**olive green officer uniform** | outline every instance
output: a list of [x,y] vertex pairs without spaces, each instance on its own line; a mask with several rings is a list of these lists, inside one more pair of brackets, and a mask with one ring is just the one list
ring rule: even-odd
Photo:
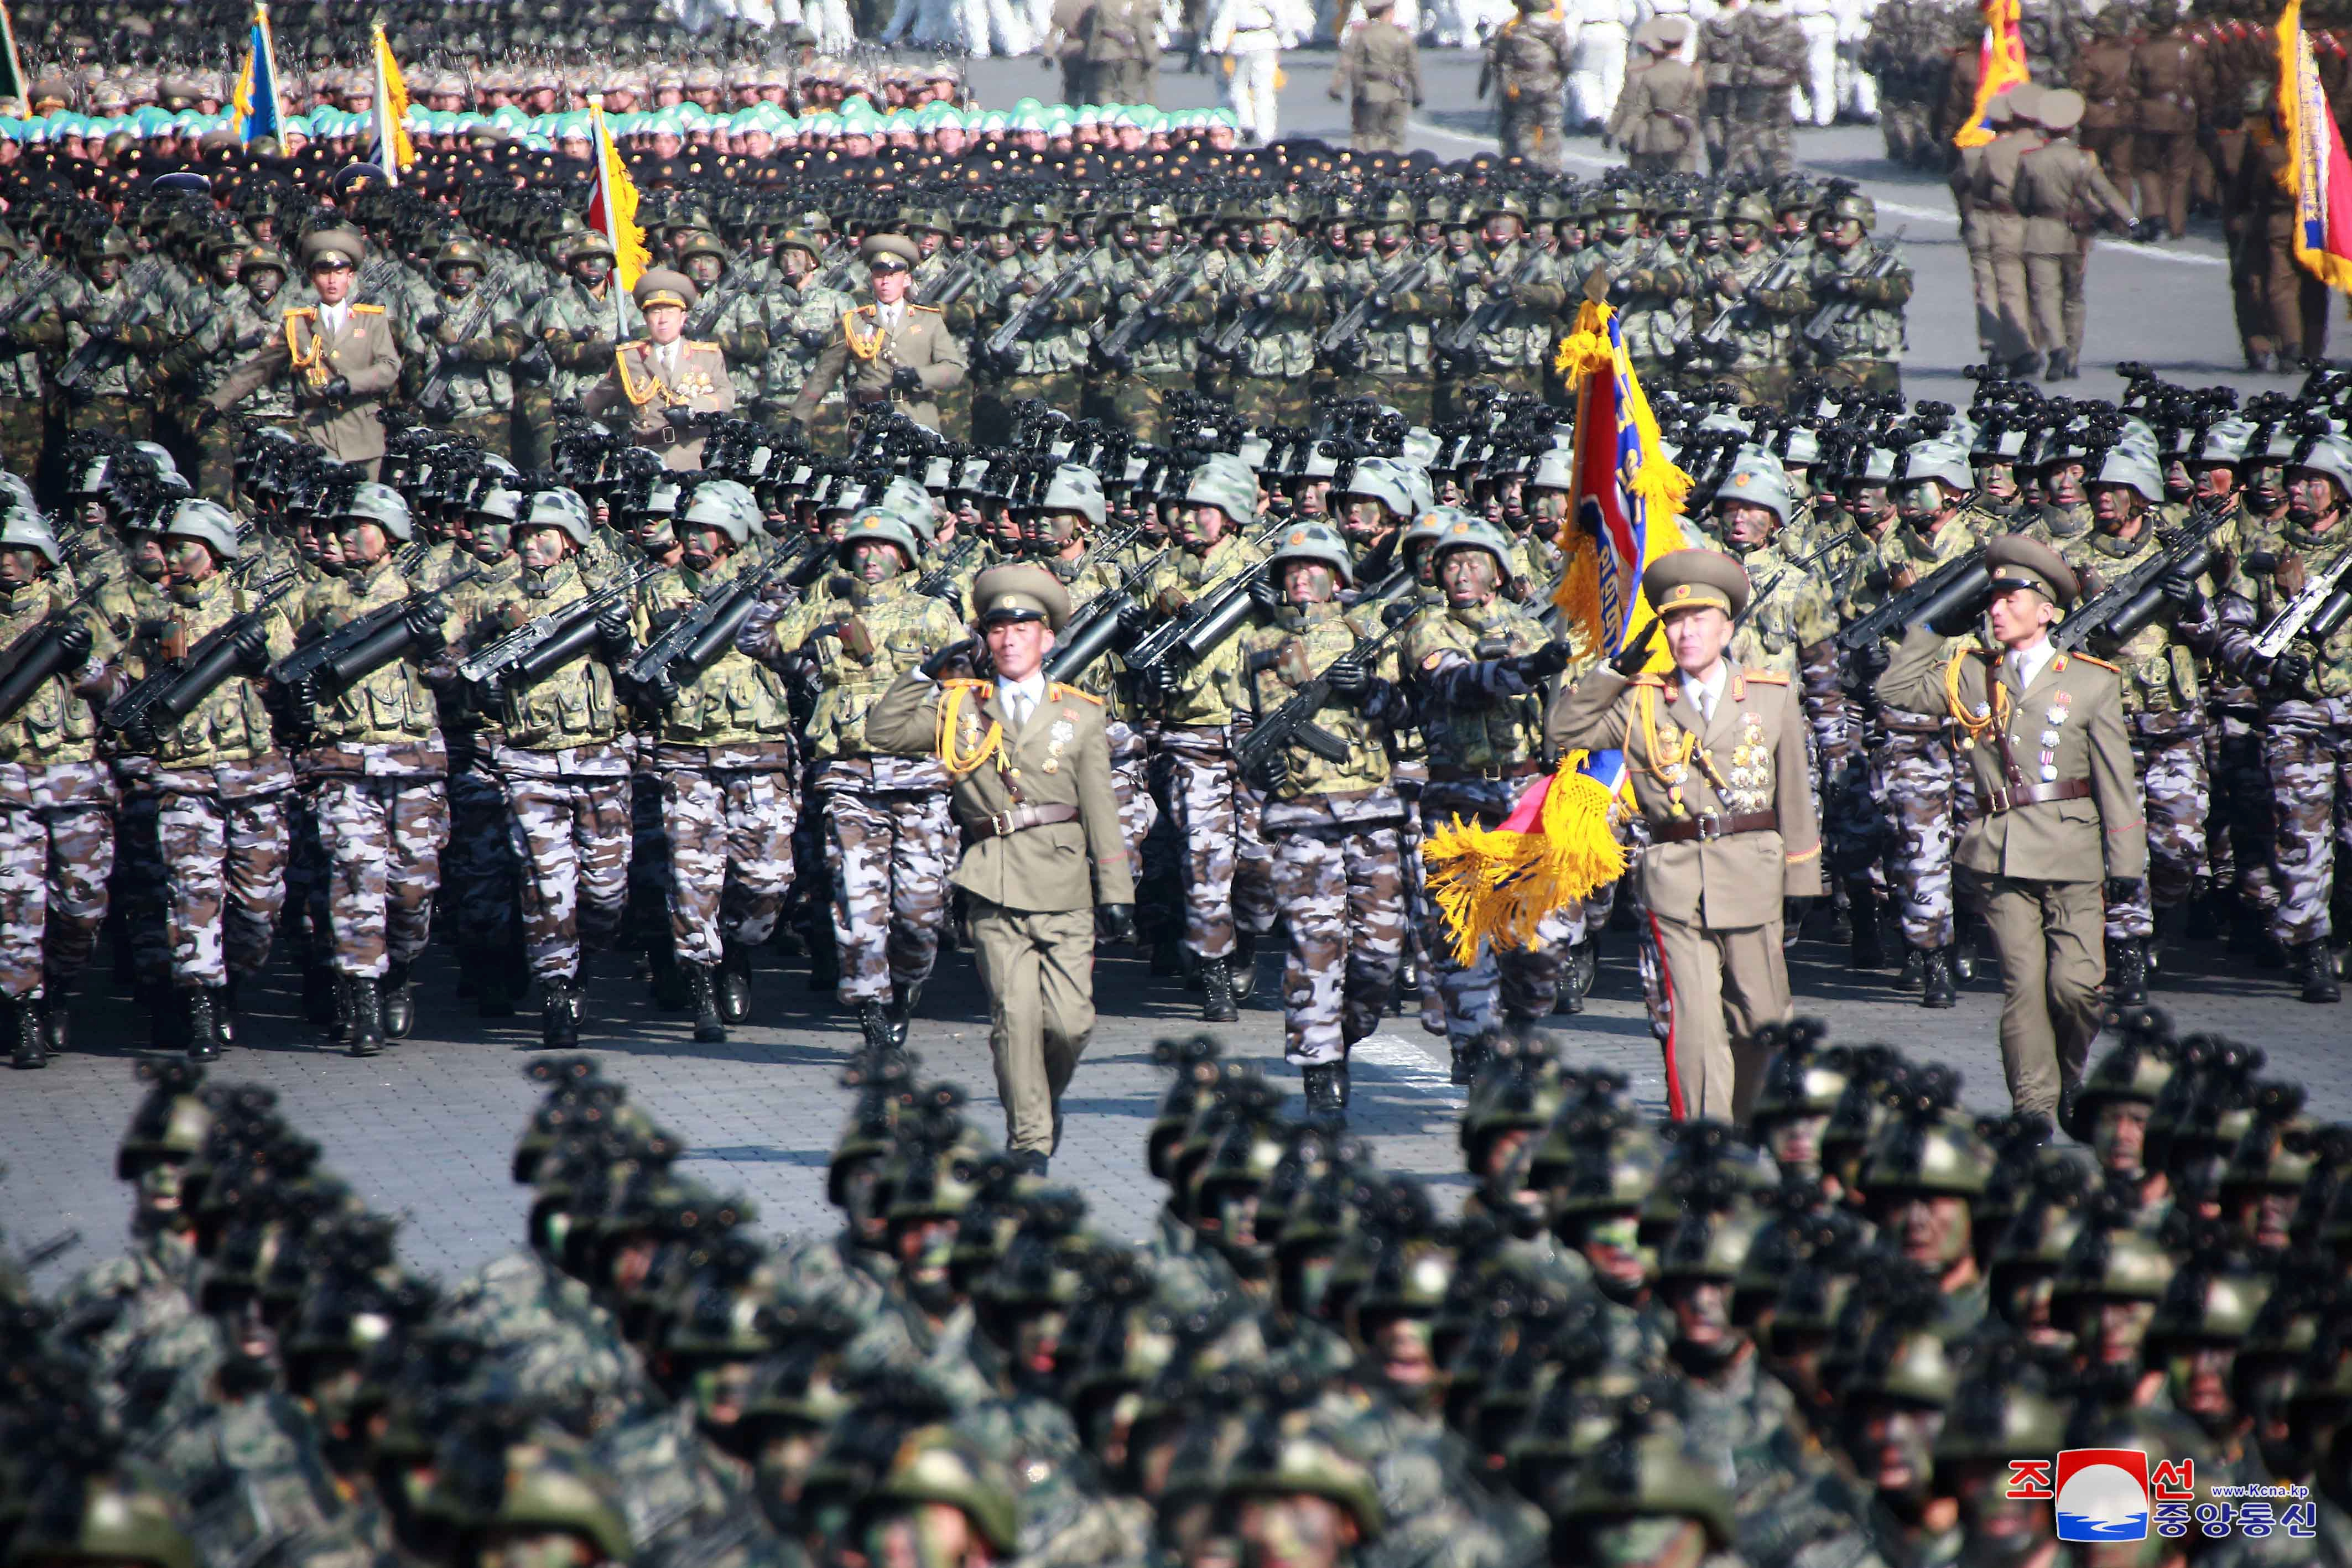
[[[1132,907],[1135,895],[1112,780],[1103,700],[1037,674],[1024,693],[1003,682],[932,678],[911,669],[890,686],[866,717],[866,734],[877,749],[939,756],[952,778],[952,811],[970,840],[951,880],[969,895],[971,933],[992,1013],[992,1046],[1011,1151],[1040,1166],[1056,1141],[1059,1102],[1089,1040],[1096,1015],[1091,995],[1096,904]],[[973,592],[981,619],[1042,619],[1057,630],[1069,617],[1069,595],[1049,572],[1018,563],[982,572]]]
[[[2088,655],[2042,649],[2021,673],[2017,653],[1966,648],[1942,660],[1946,641],[1930,627],[1913,627],[1875,687],[1879,702],[1890,707],[1926,714],[1947,708],[1960,728],[1983,811],[1964,831],[1955,862],[1978,882],[2002,966],[2004,998],[2000,1030],[2006,1074],[2016,1111],[2056,1113],[2063,1092],[2080,1082],[2101,1018],[2105,880],[2137,881],[2146,873],[2147,846],[2116,669]],[[1995,592],[2027,587],[2063,610],[2080,592],[2076,576],[2053,549],[2023,536],[2007,536],[1986,547]]]
[[[289,384],[298,413],[290,433],[341,463],[357,465],[373,480],[385,449],[384,428],[378,415],[383,400],[398,384],[402,365],[392,326],[383,307],[348,299],[337,308],[316,304],[285,309],[281,331],[226,377],[206,401],[215,414],[226,412],[252,392],[282,380]],[[300,243],[304,267],[357,267],[364,254],[364,242],[354,230],[316,230]]]
[[[700,469],[708,417],[733,412],[737,402],[723,351],[717,343],[679,339],[664,346],[646,339],[616,348],[613,372],[585,394],[583,411],[591,417],[626,414],[626,433],[635,444],[661,452],[666,468],[676,471]],[[688,311],[699,301],[698,288],[682,274],[655,267],[642,276],[632,294],[641,311],[665,306]]]
[[[827,390],[842,386],[852,409],[891,408],[931,430],[940,427],[937,393],[962,386],[969,368],[966,350],[938,309],[903,298],[892,307],[871,300],[844,313],[791,408],[791,417],[805,422],[814,417]],[[916,246],[900,235],[886,235],[872,237],[860,247],[874,272],[909,271],[919,257]]]
[[[1705,713],[1676,672],[1626,676],[1601,665],[1555,699],[1546,726],[1556,750],[1621,748],[1651,843],[1642,859],[1642,884],[1671,1009],[1665,1039],[1669,1110],[1674,1116],[1745,1120],[1770,1053],[1758,1033],[1790,1018],[1790,996],[1782,950],[1783,899],[1817,897],[1822,892],[1820,827],[1810,785],[1805,716],[1799,694],[1785,674],[1738,667],[1726,659]],[[1707,605],[1735,616],[1749,598],[1747,572],[1736,560],[1710,550],[1685,549],[1662,556],[1643,572],[1643,596],[1661,616]]]

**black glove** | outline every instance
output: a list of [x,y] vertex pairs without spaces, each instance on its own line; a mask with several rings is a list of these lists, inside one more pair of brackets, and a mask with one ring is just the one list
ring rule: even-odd
[[297,714],[306,714],[317,706],[318,698],[317,681],[315,675],[303,675],[289,683],[286,689],[289,702]]
[[682,436],[696,433],[701,416],[698,412],[688,407],[668,408],[664,414],[669,426]]
[[893,371],[890,384],[894,391],[913,392],[922,391],[923,384],[919,371],[914,367],[901,365]]
[[1272,292],[1262,290],[1252,293],[1251,301],[1257,309],[1269,309],[1275,305],[1276,297]]
[[1097,935],[1098,942],[1134,944],[1137,940],[1134,905],[1130,904],[1105,904],[1097,907]]
[[1245,585],[1246,593],[1254,605],[1270,614],[1282,608],[1284,595],[1281,587],[1274,581],[1270,574],[1259,573],[1248,579]]
[[68,619],[56,633],[55,645],[64,658],[66,669],[78,669],[89,653],[93,643],[93,636],[88,622],[78,616]]
[[1874,680],[1891,665],[1892,653],[1883,641],[1874,639],[1853,652],[1852,658],[1855,672],[1864,679]]
[[1253,777],[1247,781],[1265,794],[1279,795],[1287,789],[1291,777],[1286,757],[1278,749],[1270,753],[1255,769]]
[[236,636],[232,645],[239,664],[247,674],[259,674],[268,667],[269,660],[266,628],[260,618],[257,618]]
[[1635,292],[1633,277],[1630,275],[1621,275],[1612,278],[1607,291],[1609,300],[1613,303],[1622,303],[1633,298]]
[[1131,637],[1139,635],[1151,625],[1153,615],[1150,607],[1141,600],[1131,597],[1120,604],[1117,613],[1121,631]]
[[2272,664],[2268,675],[2268,685],[2272,689],[2291,691],[2302,688],[2311,674],[2313,666],[2310,656],[2298,650],[2281,654]]
[[420,660],[431,659],[446,647],[446,638],[437,619],[425,607],[413,607],[404,614],[404,622],[410,639],[409,653]]
[[1610,668],[1621,676],[1630,679],[1641,673],[1648,661],[1652,643],[1658,634],[1661,623],[1654,618],[1647,623],[1643,635],[1626,646],[1611,662]]
[[347,398],[352,394],[348,378],[339,374],[331,378],[320,390],[320,396],[323,401],[339,402]]
[[936,681],[950,665],[971,658],[978,645],[977,639],[966,637],[950,644],[927,657],[919,667],[922,674]]
[[818,329],[803,329],[794,334],[804,350],[811,352],[820,351],[824,348],[830,335],[829,330]]
[[484,712],[494,712],[502,709],[504,705],[504,692],[502,677],[491,674],[475,684],[474,689],[478,708]]
[[678,694],[677,683],[666,668],[643,685],[642,690],[653,706],[664,711],[676,705]]
[[1549,642],[1534,651],[1515,656],[1514,668],[1520,680],[1531,686],[1558,674],[1565,669],[1570,658],[1570,651],[1566,642]]
[[467,356],[462,344],[442,344],[438,350],[438,362],[444,369],[454,369],[465,364]]
[[595,623],[597,633],[608,654],[632,645],[630,606],[625,599],[619,599],[604,606],[597,614]]
[[1354,697],[1365,691],[1370,683],[1370,673],[1360,661],[1351,656],[1336,661],[1324,674],[1331,690],[1344,696]]
[[2104,892],[2106,903],[2112,905],[2128,904],[2137,897],[2142,884],[2140,879],[2111,877],[2105,880]]
[[2187,611],[2201,598],[2201,592],[2194,577],[2184,573],[2168,573],[2158,579],[2158,586],[2164,598],[2178,609]]
[[1171,659],[1163,659],[1160,663],[1138,672],[1139,692],[1147,703],[1156,706],[1164,705],[1181,686],[1181,677]]

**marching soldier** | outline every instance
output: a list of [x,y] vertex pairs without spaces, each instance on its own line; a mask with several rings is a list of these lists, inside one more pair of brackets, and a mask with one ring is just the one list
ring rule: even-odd
[[2068,138],[2085,109],[2081,94],[2063,89],[2042,92],[2033,111],[2048,140],[2021,158],[2013,187],[2015,202],[2024,220],[2024,265],[2035,337],[2048,354],[2047,380],[2077,379],[2086,318],[2085,274],[2091,226],[2108,226],[2127,232],[2133,221],[2129,204],[2102,170],[2097,157]]
[[1295,200],[1285,197],[1273,203],[1249,231],[1245,246],[1233,255],[1222,273],[1224,316],[1244,318],[1251,328],[1221,378],[1237,413],[1254,423],[1304,425],[1311,397],[1316,354],[1315,324],[1321,320],[1329,303],[1321,266],[1297,239],[1303,214]]
[[859,250],[869,265],[874,300],[843,312],[791,408],[792,418],[812,421],[829,390],[842,387],[852,412],[886,405],[897,408],[933,430],[939,427],[939,407],[928,394],[961,385],[969,362],[963,347],[947,329],[939,310],[908,301],[908,278],[920,256],[915,246],[902,236],[880,234],[866,240]]
[[1703,173],[1706,163],[1702,123],[1706,89],[1700,70],[1679,57],[1690,33],[1686,18],[1659,16],[1643,25],[1632,42],[1646,57],[1629,72],[1608,120],[1606,141],[1625,151],[1630,167],[1637,173]]
[[400,380],[401,358],[383,307],[350,298],[356,268],[366,251],[363,237],[350,229],[322,229],[305,235],[298,249],[318,304],[285,308],[279,332],[223,381],[205,401],[213,416],[226,413],[261,388],[284,381],[297,413],[289,429],[298,438],[374,478],[385,447],[380,408]]
[[1406,125],[1412,110],[1421,107],[1423,96],[1417,48],[1412,35],[1393,22],[1395,0],[1365,0],[1366,20],[1347,30],[1327,94],[1331,99],[1349,102],[1352,147],[1360,152],[1404,152]]
[[1642,588],[1675,661],[1674,675],[1636,674],[1649,653],[1647,637],[1555,699],[1545,724],[1546,740],[1559,752],[1622,744],[1650,843],[1641,860],[1641,896],[1652,923],[1670,1021],[1666,1035],[1669,1103],[1675,1116],[1744,1117],[1756,1097],[1769,1050],[1759,1047],[1759,1030],[1788,1019],[1790,1007],[1781,939],[1784,900],[1811,900],[1822,893],[1819,821],[1812,803],[1802,709],[1786,674],[1736,667],[1724,657],[1751,587],[1739,563],[1708,550],[1682,550],[1662,557],[1644,570]]
[[1890,394],[1900,393],[1899,357],[1906,345],[1903,308],[1912,296],[1913,274],[1892,244],[1869,237],[1877,217],[1874,200],[1861,192],[1847,191],[1835,195],[1815,214],[1812,224],[1814,246],[1803,281],[1809,295],[1818,307],[1852,306],[1831,319],[1824,332],[1806,339],[1810,350],[1822,359],[1822,377],[1832,384]]
[[[816,273],[824,246],[823,235],[790,227],[778,235],[773,257],[774,276],[757,290],[770,349],[761,379],[761,407],[779,414],[796,406],[837,326],[857,303],[849,294],[824,287]],[[806,416],[812,445],[821,451],[839,448],[846,437],[847,415],[842,387],[837,381],[821,387],[814,412]]]
[[2058,652],[2048,632],[2080,593],[2076,572],[2049,547],[2012,534],[1994,539],[1984,551],[1991,580],[1991,628],[2004,652],[1964,651],[1946,655],[1947,640],[1929,626],[1913,626],[1875,689],[1887,707],[1917,713],[1945,711],[1964,736],[1982,814],[1964,831],[1956,858],[1975,882],[2000,957],[2004,995],[2000,1038],[2010,1090],[2017,1111],[2057,1115],[2084,1077],[2101,1019],[2104,902],[2147,873],[2147,847],[2116,666],[2092,657]]
[[[243,358],[259,349],[280,327],[281,310],[274,307],[287,279],[287,262],[276,247],[255,244],[238,252],[235,287],[194,322],[188,336],[156,357],[156,380],[168,392],[186,386],[192,402],[202,404]],[[274,381],[253,389],[226,417],[203,422],[195,434],[197,489],[210,498],[226,501],[233,490],[235,455],[246,429],[256,424],[288,425],[298,416],[289,384]]]
[[517,413],[514,364],[530,343],[512,308],[491,296],[486,259],[472,242],[458,238],[446,243],[433,258],[432,271],[439,288],[429,311],[415,325],[435,358],[430,368],[408,367],[417,382],[416,400],[426,417],[441,427],[456,431],[482,450],[505,458],[513,451],[510,431]]
[[1572,48],[1561,20],[1539,0],[1517,0],[1517,13],[1504,21],[1486,43],[1480,97],[1490,81],[1498,99],[1500,144],[1505,158],[1521,158],[1541,169],[1559,167],[1565,115],[1564,89],[1572,67]]
[[699,288],[684,275],[667,268],[648,268],[632,292],[646,327],[647,339],[626,343],[614,351],[611,372],[586,393],[582,408],[592,416],[618,413],[625,417],[625,431],[636,444],[659,451],[667,469],[698,470],[710,416],[732,412],[737,402],[723,351],[715,343],[688,341],[682,338],[688,311],[700,299]]
[[1035,565],[1013,564],[982,571],[972,589],[978,625],[995,674],[994,681],[940,678],[950,664],[973,650],[970,639],[950,643],[899,676],[871,711],[867,733],[876,746],[904,753],[930,752],[953,781],[951,809],[971,839],[952,876],[971,900],[970,925],[977,963],[989,995],[998,1091],[1006,1113],[1006,1145],[1024,1171],[1042,1176],[1062,1137],[1061,1101],[1090,1039],[1094,1019],[1092,977],[1095,941],[1134,941],[1134,889],[1113,790],[1103,699],[1045,677],[1044,666],[1071,608],[1069,595],[1053,574]]
[[563,273],[548,293],[527,309],[519,323],[525,339],[543,346],[552,367],[547,383],[524,399],[524,420],[534,451],[551,451],[555,407],[579,405],[606,374],[619,345],[640,336],[646,329],[634,299],[616,286],[612,243],[600,233],[590,231],[569,235],[562,252]]

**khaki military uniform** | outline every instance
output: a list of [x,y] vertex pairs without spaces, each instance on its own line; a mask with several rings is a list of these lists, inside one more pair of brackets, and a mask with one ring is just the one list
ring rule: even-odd
[[911,670],[898,676],[866,717],[868,737],[877,748],[935,756],[952,778],[951,810],[971,839],[951,878],[971,899],[971,925],[977,962],[991,999],[992,1050],[1010,1149],[1050,1154],[1056,1140],[1059,1104],[1092,1034],[1093,906],[1135,903],[1128,853],[1110,783],[1105,709],[1100,700],[1060,683],[1044,683],[1044,702],[1016,723],[998,683],[960,680],[940,685]]
[[[322,330],[322,307],[296,307],[283,312],[280,329],[255,356],[230,372],[206,401],[215,413],[226,413],[260,387],[283,380],[289,385],[297,412],[289,431],[340,462],[361,465],[373,479],[384,449],[384,430],[377,413],[399,382],[402,361],[383,307],[347,302],[341,329],[330,333]],[[347,383],[343,394],[330,398],[325,385],[338,376]]]
[[1973,186],[1973,221],[1982,228],[1995,287],[1994,302],[2000,329],[1999,350],[2010,361],[2058,345],[2038,341],[2028,288],[2025,251],[2027,225],[2018,204],[2016,186],[2023,159],[2045,143],[2039,128],[2019,123],[2002,131],[1983,150]]
[[1622,748],[1650,842],[1641,862],[1641,884],[1668,997],[1667,1078],[1671,1114],[1745,1120],[1769,1054],[1757,1031],[1790,1018],[1790,1003],[1781,943],[1783,899],[1818,897],[1822,889],[1820,831],[1810,786],[1803,713],[1787,677],[1726,664],[1711,717],[1702,713],[1678,674],[1626,677],[1601,668],[1556,698],[1546,719],[1545,735],[1555,750]]
[[[932,429],[939,428],[939,405],[925,394],[962,384],[969,364],[963,345],[948,330],[939,310],[901,302],[897,325],[885,328],[877,304],[869,303],[844,311],[791,408],[792,416],[807,422],[814,416],[828,389],[841,387],[852,411],[888,405]],[[908,392],[893,386],[896,371],[911,367],[920,379],[920,392]]]
[[1668,55],[1630,70],[1606,127],[1610,140],[1626,152],[1630,166],[1638,172],[1702,172],[1706,165],[1702,124],[1706,102],[1706,82],[1699,69]]
[[[582,406],[591,417],[625,412],[626,432],[636,444],[660,451],[666,466],[673,471],[699,469],[705,435],[680,431],[667,416],[672,410],[684,409],[701,415],[733,412],[737,400],[724,354],[716,344],[678,339],[667,355],[647,339],[628,342],[614,353],[612,371],[590,391]],[[674,364],[665,372],[664,358],[674,356]]]
[[2055,1113],[2062,1091],[2080,1082],[2102,1014],[2104,879],[2137,879],[2146,873],[2147,848],[2116,667],[2081,654],[2055,653],[2024,691],[2010,689],[2009,657],[1974,650],[1946,655],[1945,641],[1928,628],[1914,628],[1875,688],[1882,703],[1921,714],[1947,710],[1972,742],[1966,753],[1986,812],[1963,832],[1957,860],[1977,883],[2002,958],[2004,998],[2000,1031],[2005,1070],[2017,1111]]
[[601,291],[593,291],[576,278],[566,277],[523,312],[519,326],[527,339],[543,346],[553,369],[546,382],[536,389],[527,384],[518,389],[524,436],[539,453],[551,449],[556,408],[577,408],[610,371],[616,345],[645,335],[643,317],[635,303],[609,276]]
[[1328,96],[1336,100],[1345,99],[1350,105],[1351,145],[1359,151],[1403,152],[1409,111],[1423,100],[1417,47],[1412,35],[1391,20],[1372,19],[1349,29],[1342,40]]
[[2087,309],[2084,282],[2091,230],[2105,217],[2126,227],[2133,221],[2129,204],[2108,179],[2096,156],[2062,137],[2030,152],[2021,159],[2013,186],[2014,199],[2024,222],[2023,250],[2034,336],[2048,350],[2064,349],[2071,361],[2080,363]]

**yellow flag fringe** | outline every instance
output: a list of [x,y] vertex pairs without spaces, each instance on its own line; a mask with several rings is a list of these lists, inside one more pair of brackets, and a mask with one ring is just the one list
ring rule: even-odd
[[1536,946],[1536,926],[1545,916],[1623,875],[1626,861],[1609,821],[1610,789],[1577,769],[1582,752],[1563,761],[1549,784],[1534,831],[1487,829],[1455,817],[1424,840],[1425,885],[1453,935],[1455,960],[1465,967],[1474,964],[1482,942],[1508,949]]

